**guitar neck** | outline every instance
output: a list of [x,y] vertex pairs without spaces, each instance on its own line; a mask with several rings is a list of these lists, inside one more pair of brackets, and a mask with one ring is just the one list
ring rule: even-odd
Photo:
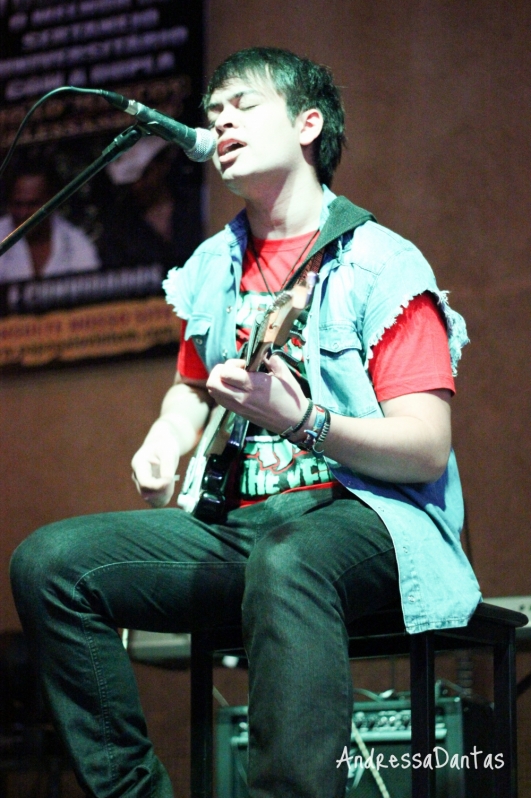
[[259,370],[264,360],[270,352],[274,343],[281,346],[286,342],[292,324],[294,320],[308,303],[314,286],[313,280],[311,286],[307,285],[296,290],[280,292],[266,310],[258,314],[250,334],[247,350],[246,361],[246,370],[254,372]]
[[[315,283],[315,275],[308,275],[306,283],[300,285],[289,291],[280,292],[268,308],[257,315],[246,347],[245,369],[251,373],[259,370],[274,344],[283,345],[289,337],[289,332],[294,321],[310,301]],[[231,435],[231,430],[236,414],[218,405],[212,412],[201,442],[203,454],[220,454]]]

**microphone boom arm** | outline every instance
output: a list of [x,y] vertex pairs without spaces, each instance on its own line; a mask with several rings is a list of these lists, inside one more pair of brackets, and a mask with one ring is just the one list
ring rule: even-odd
[[101,96],[114,107],[135,117],[138,123],[146,132],[154,134],[181,147],[189,159],[198,162],[205,162],[212,157],[216,148],[216,138],[211,131],[203,128],[197,128],[193,129],[158,111],[114,92],[102,89],[94,89],[93,92]]

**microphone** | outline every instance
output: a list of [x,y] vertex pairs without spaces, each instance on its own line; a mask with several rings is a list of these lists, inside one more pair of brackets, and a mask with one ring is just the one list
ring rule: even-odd
[[159,112],[133,100],[128,99],[117,93],[101,89],[93,89],[94,93],[99,94],[113,106],[122,110],[138,119],[142,128],[170,142],[178,144],[190,159],[197,162],[203,162],[209,160],[214,154],[216,147],[216,139],[213,133],[207,129],[199,128],[192,129]]

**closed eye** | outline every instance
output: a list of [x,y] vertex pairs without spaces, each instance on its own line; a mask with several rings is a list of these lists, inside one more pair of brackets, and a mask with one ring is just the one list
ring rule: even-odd
[[[244,111],[250,110],[258,106],[261,103],[252,101],[249,103],[250,98],[249,95],[253,95],[261,98],[263,94],[255,89],[248,89],[238,92],[228,98],[227,102],[231,104],[239,110]],[[214,118],[210,117],[207,128],[211,129],[215,127],[218,116],[223,113],[224,107],[223,101],[210,103],[207,107],[207,114],[217,114]]]
[[[248,105],[238,105],[236,106],[239,111],[244,111],[251,110],[259,105],[258,103]],[[214,128],[216,125],[217,116],[216,119],[210,119],[207,124],[207,128],[210,130]]]

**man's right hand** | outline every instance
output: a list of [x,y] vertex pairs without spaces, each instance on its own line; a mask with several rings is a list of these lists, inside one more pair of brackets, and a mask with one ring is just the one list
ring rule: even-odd
[[162,507],[168,504],[172,497],[175,485],[175,478],[180,456],[180,448],[176,437],[167,429],[158,430],[152,429],[143,444],[132,459],[132,478],[142,498],[154,508]]
[[189,385],[177,374],[173,385],[166,394],[162,402],[161,414],[151,427],[142,445],[132,459],[133,479],[141,496],[153,507],[162,507],[168,504],[173,495],[175,484],[175,476],[181,455],[187,454],[196,444],[200,433],[207,421],[210,410],[209,397],[203,382]]

